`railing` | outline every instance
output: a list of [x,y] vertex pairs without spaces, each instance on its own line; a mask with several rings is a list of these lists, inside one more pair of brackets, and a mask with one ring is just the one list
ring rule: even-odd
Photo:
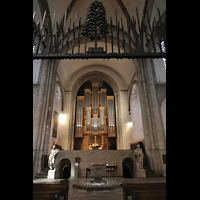
[[[126,23],[123,22],[122,17],[118,18],[117,11],[115,8],[115,21],[111,18],[106,18],[105,8],[101,5],[95,5],[93,1],[88,9],[85,21],[83,24],[80,17],[77,26],[77,10],[71,28],[71,18],[69,21],[68,28],[64,27],[66,26],[67,9],[62,20],[56,22],[56,33],[53,33],[55,22],[55,12],[54,12],[52,25],[48,26],[51,22],[46,21],[45,24],[46,10],[44,13],[41,26],[39,20],[36,24],[35,17],[35,11],[33,14],[33,44],[34,48],[33,53],[33,59],[78,59],[101,58],[105,59],[114,58],[165,58],[167,54],[162,52],[161,41],[166,42],[165,33],[165,29],[166,18],[160,16],[160,12],[158,8],[157,11],[159,18],[156,22],[155,17],[151,25],[149,15],[146,8],[141,23],[139,18],[137,6],[136,9],[136,17],[132,16],[132,21],[128,13],[126,8],[125,11]],[[96,7],[103,11],[101,12],[97,11]]]

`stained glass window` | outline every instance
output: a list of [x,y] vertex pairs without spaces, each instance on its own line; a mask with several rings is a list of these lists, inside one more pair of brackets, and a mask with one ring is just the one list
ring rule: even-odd
[[33,42],[33,54],[35,49],[35,44]]
[[[161,44],[161,48],[163,53],[166,53],[166,50],[164,41],[162,41]],[[166,58],[163,58],[164,65],[165,67],[165,71],[166,69]]]
[[56,100],[60,101],[58,100],[60,100],[60,95],[58,91],[56,91]]

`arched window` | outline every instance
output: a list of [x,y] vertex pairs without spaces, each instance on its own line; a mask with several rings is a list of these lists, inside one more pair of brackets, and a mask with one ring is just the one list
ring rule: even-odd
[[59,85],[56,85],[55,94],[55,103],[59,108],[60,110],[62,106],[61,92],[60,87]]
[[57,138],[58,127],[59,117],[60,112],[61,114],[62,108],[62,101],[61,90],[59,84],[56,84],[55,91],[54,101],[53,112],[53,125],[52,136],[53,138]]
[[140,99],[138,91],[137,84],[134,84],[132,88],[132,90],[130,102],[131,116],[131,120],[133,124],[133,140],[135,141],[140,139],[144,139],[143,126],[142,119],[141,108]]
[[[164,41],[162,41],[161,44],[161,48],[163,53],[166,53],[166,50]],[[165,67],[165,71],[166,69],[166,58],[163,58],[164,65]]]

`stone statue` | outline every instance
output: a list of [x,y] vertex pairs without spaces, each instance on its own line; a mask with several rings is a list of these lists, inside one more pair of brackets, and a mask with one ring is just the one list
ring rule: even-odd
[[133,156],[134,156],[136,161],[137,169],[143,169],[143,161],[144,153],[142,153],[142,149],[141,149],[139,144],[138,143],[137,147],[134,152]]
[[51,149],[48,161],[48,165],[51,170],[56,168],[54,168],[55,159],[56,153],[57,155],[60,151],[61,150],[57,149],[55,145],[53,145],[53,149]]

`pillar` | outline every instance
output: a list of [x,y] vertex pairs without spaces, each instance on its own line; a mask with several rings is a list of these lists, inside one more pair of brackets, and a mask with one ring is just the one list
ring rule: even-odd
[[38,159],[39,147],[39,140],[41,137],[42,122],[43,112],[43,108],[46,101],[45,94],[46,94],[47,78],[48,72],[49,60],[42,60],[40,70],[40,79],[39,92],[37,102],[37,106],[35,110],[33,121],[33,175],[37,174],[36,173],[37,163]]

